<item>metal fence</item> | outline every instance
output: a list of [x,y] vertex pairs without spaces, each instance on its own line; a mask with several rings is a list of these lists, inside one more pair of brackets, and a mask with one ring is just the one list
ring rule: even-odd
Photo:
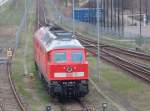
[[19,26],[16,33],[16,48],[20,47],[19,46],[20,35],[23,30],[27,28],[27,24],[28,12],[31,7],[32,3],[32,0],[25,0],[25,8],[24,13]]
[[[150,38],[150,34],[149,33],[150,27],[148,19],[147,19],[149,15],[148,10],[148,5],[142,5],[143,4],[147,2],[148,2],[149,4],[150,0],[136,0],[137,7],[134,7],[135,1],[132,3],[131,1],[125,0],[99,0],[99,5],[100,7],[103,11],[103,19],[100,19],[100,30],[101,38],[108,38],[125,39],[129,39],[136,42],[136,38],[143,37],[146,43],[148,38]],[[71,30],[73,30],[73,7],[72,0],[68,1],[62,0],[48,0],[49,4],[49,6],[53,11],[49,12],[53,14],[53,20],[59,24],[63,26],[67,27]],[[89,16],[88,21],[84,22],[76,19],[75,22],[75,30],[82,33],[83,34],[88,35],[92,37],[96,37],[97,35],[96,22],[92,22],[96,19],[92,19],[93,14],[89,10]],[[79,1],[75,2],[74,9],[76,10],[86,8],[93,9],[91,8],[96,8],[97,4],[96,0],[77,0]],[[76,15],[80,18],[80,15]],[[141,5],[140,4],[141,1]]]

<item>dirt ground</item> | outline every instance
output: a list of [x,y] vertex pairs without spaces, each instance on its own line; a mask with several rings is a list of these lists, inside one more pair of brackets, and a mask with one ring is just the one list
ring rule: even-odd
[[9,26],[5,27],[7,26],[2,27],[1,25],[0,30],[0,37],[9,36],[14,37],[16,33],[16,26],[12,26],[8,27]]
[[1,26],[0,29],[0,48],[3,48],[4,50],[9,47],[15,47],[15,42],[16,30],[17,30],[16,26],[9,26],[11,27],[7,26]]

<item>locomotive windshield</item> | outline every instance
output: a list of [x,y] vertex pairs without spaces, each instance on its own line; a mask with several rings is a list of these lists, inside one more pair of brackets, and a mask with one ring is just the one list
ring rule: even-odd
[[82,62],[83,60],[83,56],[82,52],[72,52],[71,55],[72,62]]
[[58,63],[62,63],[71,62],[76,63],[80,63],[84,61],[84,52],[82,51],[78,51],[80,50],[76,51],[78,50],[74,51],[59,51],[61,52],[58,51],[54,52],[53,55],[53,62]]
[[54,62],[59,63],[63,63],[67,61],[66,52],[58,52],[54,54]]

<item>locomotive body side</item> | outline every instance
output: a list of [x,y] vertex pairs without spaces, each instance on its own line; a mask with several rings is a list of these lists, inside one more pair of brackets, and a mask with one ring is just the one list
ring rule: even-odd
[[[58,39],[52,40],[48,40],[49,35],[50,36],[54,36],[53,34],[48,32],[45,28],[41,28],[35,33],[34,40],[34,54],[35,62],[38,68],[40,77],[43,80],[47,87],[49,93],[53,96],[69,96],[82,97],[86,95],[89,91],[88,86],[88,77],[89,79],[88,70],[88,64],[86,56],[86,51],[84,47],[75,39],[66,40]],[[44,40],[48,41],[50,42],[44,42],[46,41]]]
[[34,59],[37,67],[39,71],[39,74],[41,71],[43,75],[44,74],[48,73],[47,70],[47,53],[45,49],[44,51],[44,48],[41,43],[40,41],[43,36],[45,35],[45,31],[43,29],[39,29],[35,34],[33,39],[34,45]]

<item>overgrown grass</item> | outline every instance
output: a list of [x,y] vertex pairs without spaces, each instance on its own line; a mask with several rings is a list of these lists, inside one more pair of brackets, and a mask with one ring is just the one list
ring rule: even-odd
[[[148,111],[150,108],[149,104],[150,102],[150,89],[149,85],[148,85],[144,83],[139,80],[136,80],[130,76],[129,76],[130,74],[112,66],[112,65],[107,64],[103,62],[101,62],[100,65],[100,73],[101,81],[98,81],[98,76],[95,71],[94,73],[90,74],[93,79],[95,80],[98,85],[109,89],[113,90],[119,94],[123,95],[132,105],[133,106],[141,111]],[[96,67],[96,59],[92,57],[90,57],[89,60],[91,67],[95,69],[93,70],[97,70],[93,67]],[[116,94],[117,96],[117,93]]]
[[8,3],[7,2],[5,8],[4,6],[5,10],[3,11],[4,12],[0,14],[0,25],[10,26],[11,25],[19,25],[21,19],[24,12],[24,0],[20,0],[15,3],[17,4],[13,4],[10,0]]
[[[23,97],[29,106],[32,110],[33,111],[39,111],[45,106],[49,103],[49,97],[46,92],[44,88],[42,83],[41,82],[38,78],[34,63],[33,46],[32,39],[34,31],[35,21],[35,16],[36,18],[35,12],[35,8],[34,4],[36,3],[33,3],[33,7],[34,8],[30,9],[28,20],[28,26],[27,30],[21,33],[20,41],[19,44],[19,48],[17,49],[13,60],[12,69],[13,78],[16,85],[17,90]],[[24,59],[25,59],[28,72],[28,73],[26,76],[24,73]],[[24,51],[26,43],[26,40],[28,45],[28,46],[25,58],[24,57]]]

